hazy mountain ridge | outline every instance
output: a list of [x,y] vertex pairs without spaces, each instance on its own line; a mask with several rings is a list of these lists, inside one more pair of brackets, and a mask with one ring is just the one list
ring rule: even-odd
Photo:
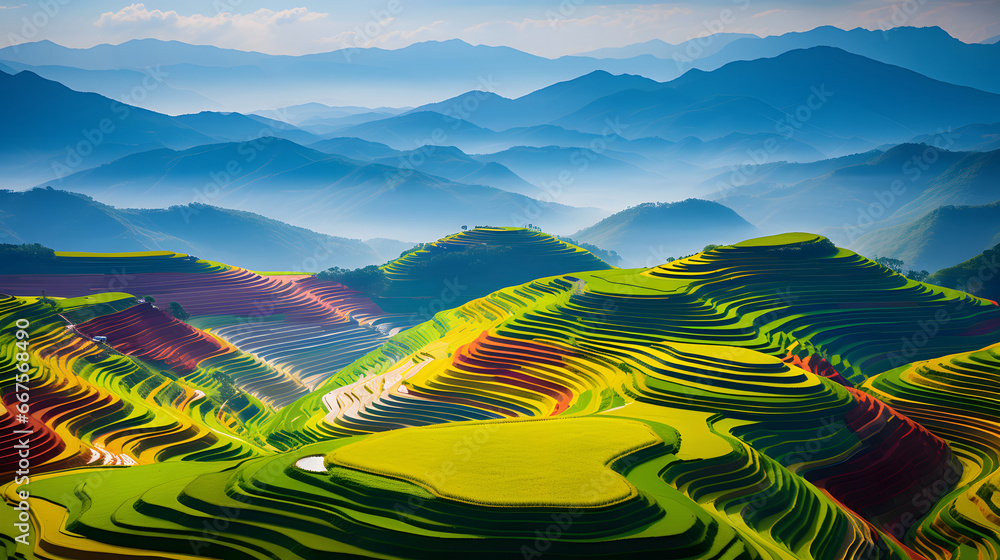
[[701,251],[707,244],[726,244],[759,234],[758,229],[744,219],[733,210],[715,202],[696,199],[690,199],[672,203],[646,203],[631,207],[606,218],[594,225],[572,234],[573,239],[617,252],[629,267],[655,267],[665,262],[670,258],[678,258]]
[[[624,91],[595,101],[570,115],[557,119],[554,124],[586,132],[596,132],[608,117],[617,114],[622,122],[631,123],[624,137],[658,136],[672,141],[691,134],[705,140],[735,132],[778,132],[809,142],[822,151],[831,135],[847,138],[859,136],[873,142],[903,141],[913,136],[912,130],[930,130],[991,121],[1000,114],[1000,95],[938,81],[903,68],[882,63],[829,46],[787,51],[773,58],[733,62],[711,72],[692,70],[652,91]],[[942,107],[940,99],[952,100]]]
[[[656,43],[630,45],[616,50],[633,55],[621,58],[613,52],[593,52],[550,59],[508,48],[471,45],[459,40],[429,41],[394,50],[375,48],[351,48],[299,56],[274,55],[148,39],[75,50],[44,41],[0,49],[0,59],[29,65],[74,67],[87,71],[128,70],[141,72],[152,66],[167,74],[164,84],[178,91],[188,91],[216,103],[224,99],[228,106],[193,105],[170,112],[197,112],[205,109],[252,111],[264,106],[282,106],[282,95],[270,85],[279,74],[285,83],[295,88],[298,103],[339,101],[333,104],[365,104],[394,106],[431,103],[482,87],[467,76],[481,76],[488,91],[509,97],[520,96],[558,81],[568,80],[600,69],[615,74],[635,74],[659,81],[672,80],[691,68],[713,70],[733,61],[772,57],[793,49],[829,45],[883,62],[905,67],[940,80],[1000,93],[1000,80],[992,70],[1000,61],[1000,48],[995,44],[965,44],[936,27],[917,28],[907,27],[872,31],[861,29],[843,30],[826,26],[803,32],[758,38],[726,33],[697,38],[673,48]],[[104,87],[98,79],[63,75],[72,88]],[[246,90],[257,82],[257,96],[270,102],[254,106]],[[394,94],[390,85],[408,83],[407,96]],[[113,97],[123,88],[121,84],[97,92]],[[152,109],[167,111],[163,105],[149,105]]]
[[[862,236],[852,245],[852,249],[864,255],[895,258],[904,261],[906,268],[931,271],[943,269],[969,259],[1000,243],[1000,201],[985,205],[977,206],[941,206],[914,220],[890,227],[872,231]],[[1000,193],[996,193],[996,198],[1000,199]]]
[[50,184],[127,206],[159,207],[195,201],[250,211],[326,233],[367,237],[427,238],[442,230],[453,230],[462,224],[518,221],[543,224],[556,231],[569,231],[601,216],[601,211],[540,201],[487,186],[461,184],[415,170],[358,161],[313,150],[286,140],[272,137],[248,142],[205,145],[181,151],[163,149],[131,155],[100,167],[73,174]]
[[[536,223],[564,235],[608,212],[651,199],[677,200],[694,195],[720,200],[766,231],[814,228],[844,244],[872,230],[909,222],[943,205],[985,204],[994,200],[989,187],[996,178],[995,155],[964,153],[993,148],[999,139],[1000,95],[946,83],[836,47],[807,45],[821,36],[854,37],[868,45],[872,34],[820,28],[807,33],[764,38],[735,37],[702,60],[711,61],[740,45],[804,45],[769,58],[731,62],[711,71],[693,70],[667,83],[641,75],[593,69],[522,95],[506,97],[485,88],[412,109],[329,105],[316,101],[248,115],[210,111],[171,117],[71,89],[28,72],[0,76],[0,85],[14,102],[1,110],[18,141],[0,144],[0,163],[9,177],[27,184],[57,185],[129,206],[163,206],[197,201],[251,210],[330,233],[376,237],[428,238],[467,223]],[[219,81],[230,71],[260,77],[286,64],[339,65],[344,51],[290,58],[144,40],[129,47],[162,49],[165,64],[186,68],[178,79]],[[538,57],[503,47],[483,47],[448,41],[421,43],[400,50],[357,49],[355,61],[383,69],[406,67],[400,78],[411,79],[426,58],[464,67],[471,52],[534,67]],[[138,55],[113,54],[115,46],[68,52],[54,44],[25,45],[21,65],[43,62],[30,57],[45,51],[47,62],[81,64],[100,53],[128,73],[143,70],[126,64]],[[864,217],[880,201],[874,197],[898,179],[907,186],[878,217]],[[935,29],[907,29],[889,34],[902,45],[919,38],[955,42]],[[870,152],[875,145],[912,138],[944,146],[926,153],[914,143]],[[453,224],[431,230],[431,213],[441,211]],[[33,119],[51,105],[60,108],[55,118]],[[587,66],[579,56],[548,61]],[[734,164],[751,177],[718,172]],[[113,125],[106,134],[98,130],[104,118]],[[118,72],[90,63],[92,72]],[[910,160],[921,164],[911,181]],[[334,130],[325,140],[316,127]],[[75,158],[76,147],[93,154]],[[557,201],[549,205],[527,197]]]
[[124,252],[166,250],[194,255],[251,269],[314,272],[334,266],[354,267],[383,262],[375,250],[359,240],[330,236],[294,226],[256,214],[195,203],[161,209],[124,209],[102,204],[85,195],[52,189],[34,189],[23,192],[0,191],[0,226],[4,243],[38,243],[61,251],[102,252]]
[[939,27],[897,27],[885,30],[871,30],[860,28],[845,30],[831,26],[822,26],[805,32],[794,32],[756,39],[744,38],[730,42],[714,54],[693,62],[694,67],[705,70],[712,70],[734,61],[773,57],[790,50],[820,46],[834,47],[881,62],[906,68],[937,80],[976,88],[1000,94],[1000,77],[991,70],[1000,64],[1000,47],[993,45],[965,43],[953,37]]
[[716,189],[713,199],[731,207],[766,232],[792,228],[805,228],[823,232],[844,245],[849,244],[871,231],[915,219],[940,206],[988,204],[1000,197],[993,186],[1000,171],[1000,152],[953,152],[922,144],[903,144],[882,152],[878,151],[808,164],[787,164],[748,170],[741,178],[752,178],[746,185],[737,186],[726,182],[734,179],[733,174],[724,174],[709,181]]

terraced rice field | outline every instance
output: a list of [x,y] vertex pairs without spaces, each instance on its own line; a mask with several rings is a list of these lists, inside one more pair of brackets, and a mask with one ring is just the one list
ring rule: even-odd
[[[107,335],[112,346],[128,355],[164,361],[164,367],[177,367],[186,375],[194,364],[201,363],[203,370],[224,367],[233,374],[239,387],[279,407],[307,393],[310,387],[332,375],[341,366],[385,342],[392,334],[411,324],[405,318],[386,314],[368,299],[346,288],[306,276],[262,276],[246,270],[169,253],[129,255],[61,254],[49,270],[30,270],[31,274],[0,275],[0,293],[75,297],[114,291],[154,297],[156,306],[166,309],[174,300],[192,315],[191,324],[204,330],[196,330],[173,320],[147,305],[142,312],[137,309],[93,320],[85,311],[70,319],[87,337]],[[260,330],[280,329],[298,334],[288,349],[289,342],[276,338],[254,344],[249,341]],[[245,343],[252,353],[230,363],[219,351],[219,345],[235,350]],[[319,353],[335,353],[341,361],[317,364],[316,355],[300,351],[320,345]],[[347,333],[342,344],[331,344],[330,333]]]
[[[652,269],[562,272],[501,289],[439,313],[414,328],[349,290],[307,279],[274,280],[208,265],[190,275],[246,278],[245,293],[271,289],[280,294],[268,319],[242,325],[239,297],[191,298],[191,308],[212,310],[185,324],[123,293],[95,300],[57,299],[55,307],[23,295],[0,301],[5,326],[23,316],[38,326],[33,399],[50,404],[31,416],[45,464],[31,480],[33,547],[0,536],[6,551],[24,558],[391,558],[994,559],[1000,557],[1000,308],[994,302],[908,280],[816,235],[789,234],[727,246]],[[245,389],[236,408],[220,399],[219,370]],[[14,429],[14,401],[4,385],[3,435]],[[1,489],[7,503],[17,504],[17,484]],[[0,516],[0,526],[10,526],[17,512],[7,507]],[[17,456],[5,451],[0,462],[12,474]],[[406,277],[407,256],[386,270]],[[107,346],[83,337],[108,332]],[[170,283],[173,295],[184,296],[183,283]]]
[[606,270],[612,267],[588,251],[541,232],[520,228],[479,227],[449,236],[405,254],[381,267],[390,281],[388,290],[377,299],[384,309],[410,314],[423,321],[441,311],[484,296],[504,287],[521,284],[537,278],[581,271]]

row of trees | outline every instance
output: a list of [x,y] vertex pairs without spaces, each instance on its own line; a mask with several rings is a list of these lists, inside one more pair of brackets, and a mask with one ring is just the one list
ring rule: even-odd
[[335,267],[317,274],[317,278],[344,285],[353,290],[374,296],[379,296],[389,288],[389,279],[381,268],[375,265],[370,265],[365,267],[352,270]]
[[875,262],[884,267],[898,274],[902,274],[908,278],[917,281],[925,281],[930,275],[929,271],[923,270],[918,271],[911,269],[907,269],[904,274],[905,263],[902,260],[888,257],[876,257]]
[[617,267],[621,262],[621,257],[615,250],[606,250],[592,244],[581,242],[565,236],[557,236],[557,239],[573,245],[575,245],[592,253],[607,263]]
[[38,243],[18,245],[17,244],[0,244],[0,259],[17,261],[30,260],[36,261],[43,260],[51,260],[55,258],[55,251]]

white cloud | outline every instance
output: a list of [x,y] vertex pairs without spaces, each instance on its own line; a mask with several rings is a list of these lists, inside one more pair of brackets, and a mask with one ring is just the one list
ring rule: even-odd
[[93,24],[106,32],[133,35],[137,33],[166,40],[172,39],[193,43],[212,44],[232,48],[292,54],[311,51],[311,38],[316,37],[329,14],[311,11],[303,7],[281,10],[261,9],[245,14],[226,12],[210,15],[197,14],[185,15],[173,10],[148,9],[143,3],[134,3],[116,12],[104,12]]
[[788,13],[788,10],[778,9],[769,10],[757,13],[752,16],[751,15],[752,19],[755,19],[783,13]]
[[538,10],[536,17],[489,21],[465,27],[458,36],[472,43],[503,44],[545,56],[560,56],[607,46],[618,46],[655,39],[672,40],[687,40],[690,34],[704,31],[701,26],[705,16],[688,6],[657,4],[624,8],[604,6],[580,6],[564,10]]
[[377,22],[373,20],[364,26],[357,26],[352,30],[320,38],[317,43],[334,48],[357,48],[380,47],[397,48],[417,42],[445,38],[448,32],[441,29],[447,24],[443,19],[411,29],[396,29],[402,23],[391,17]]

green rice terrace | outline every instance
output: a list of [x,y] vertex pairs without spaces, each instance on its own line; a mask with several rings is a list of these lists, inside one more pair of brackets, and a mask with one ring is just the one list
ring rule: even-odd
[[[369,292],[333,282],[328,275],[265,274],[173,253],[68,254],[28,258],[0,271],[0,363],[7,372],[29,363],[24,377],[2,376],[0,491],[9,507],[0,510],[0,552],[17,559],[470,559],[936,559],[1000,559],[1000,309],[996,302],[909,279],[814,234],[785,234],[721,246],[650,269],[617,269],[582,248],[531,229],[480,227],[417,248],[381,267],[387,285]],[[21,490],[30,489],[30,547],[5,532],[17,522]],[[18,431],[30,430],[30,483],[19,477]],[[24,385],[30,393],[30,411],[17,409]]]

